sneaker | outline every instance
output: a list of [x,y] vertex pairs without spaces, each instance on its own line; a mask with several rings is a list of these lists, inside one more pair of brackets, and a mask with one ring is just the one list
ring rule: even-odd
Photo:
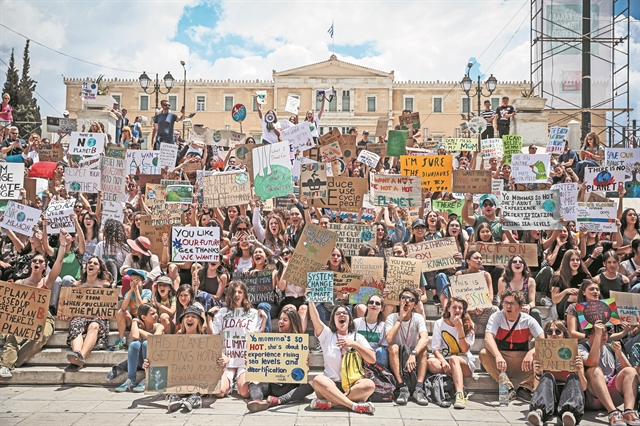
[[81,352],[77,351],[72,351],[67,354],[67,359],[69,362],[71,364],[79,366],[84,366],[85,362],[86,362]]
[[[543,414],[541,410],[533,410],[535,411],[530,411],[527,418],[528,422],[532,424],[534,426],[539,426],[543,425],[542,417],[542,413]],[[563,415],[563,419],[564,421],[564,417]]]
[[140,383],[133,388],[133,392],[136,393],[142,393],[145,391],[146,383],[144,378]]
[[435,306],[439,306],[441,305],[440,300],[438,296],[439,295],[433,295],[432,299],[434,303]]
[[196,408],[201,408],[202,406],[202,399],[200,395],[198,394],[192,394],[183,403],[189,412]]
[[281,404],[279,398],[272,396],[268,396],[267,401],[269,405],[269,407],[273,407]]
[[515,390],[514,389],[510,389],[509,392],[509,401],[514,401],[516,398],[517,394]]
[[549,307],[553,306],[553,302],[551,298],[549,297],[543,297],[540,302],[541,305],[544,306]]
[[573,413],[567,411],[563,413],[562,418],[562,422],[563,426],[575,426],[576,424],[576,420],[573,414]]
[[640,426],[640,418],[637,411],[633,410],[626,410],[622,415],[622,417],[627,426]]
[[250,412],[253,413],[266,410],[268,409],[270,405],[269,402],[262,400],[254,400],[247,402],[247,407]]
[[311,402],[310,405],[310,409],[328,410],[332,408],[332,405],[330,401],[321,399],[314,398]]
[[456,392],[455,397],[454,409],[462,409],[466,408],[466,397],[464,396],[464,392]]
[[396,400],[396,404],[401,405],[406,405],[410,396],[410,394],[408,388],[409,387],[403,386],[404,387],[400,388],[399,394]]
[[131,392],[136,384],[132,381],[128,377],[125,382],[119,386],[115,388],[115,392]]
[[3,378],[12,378],[12,374],[10,370],[6,366],[2,366],[1,368],[0,366],[0,377]]
[[114,350],[112,351],[118,350],[122,350],[127,349],[126,338],[118,338],[113,346],[110,347],[110,350]]
[[126,371],[117,365],[115,365],[108,374],[106,378],[107,381],[111,381],[115,379],[117,377],[125,372]]
[[353,411],[360,414],[374,414],[375,410],[375,409],[374,405],[370,402],[366,402],[364,403],[356,403],[354,407],[353,406]]
[[525,402],[530,402],[532,397],[532,392],[529,390],[523,387],[519,387],[516,392],[516,397],[521,400]]
[[414,392],[413,397],[418,405],[425,406],[426,406],[430,403],[429,402],[426,397],[424,390],[421,388],[416,388]]
[[173,412],[179,409],[183,404],[183,400],[178,395],[174,394],[168,394],[166,397],[166,401],[168,401],[168,411]]

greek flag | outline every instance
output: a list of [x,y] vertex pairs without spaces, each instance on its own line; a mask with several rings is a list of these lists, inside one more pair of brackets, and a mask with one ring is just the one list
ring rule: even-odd
[[334,27],[333,22],[331,26],[328,30],[327,33],[329,33],[331,37],[332,38],[333,38],[334,32]]

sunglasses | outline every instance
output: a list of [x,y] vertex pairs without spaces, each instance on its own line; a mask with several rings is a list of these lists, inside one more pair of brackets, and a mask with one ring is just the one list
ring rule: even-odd
[[407,301],[411,303],[415,303],[417,299],[411,296],[406,295],[402,295],[401,298],[401,300],[403,300]]
[[549,335],[555,335],[559,336],[563,335],[563,334],[562,330],[558,329],[553,329],[555,330],[549,330]]
[[369,305],[381,306],[383,304],[379,301],[369,301],[368,304]]
[[512,264],[524,264],[524,261],[523,260],[519,260],[515,259],[517,260],[512,260]]
[[608,327],[607,326],[606,331],[608,335],[612,335],[614,332],[614,331],[613,327]]
[[349,315],[348,312],[344,311],[339,311],[337,312],[336,312],[334,316],[347,316]]
[[92,262],[91,261],[86,263],[88,264],[86,265],[95,265],[99,266],[101,264],[98,262],[94,262],[96,261]]
[[247,230],[247,227],[237,227],[236,229],[239,231]]
[[44,264],[45,262],[45,260],[41,259],[34,259],[30,262],[35,263],[40,263]]
[[288,251],[284,251],[286,252],[282,252],[282,256],[292,255],[292,252]]

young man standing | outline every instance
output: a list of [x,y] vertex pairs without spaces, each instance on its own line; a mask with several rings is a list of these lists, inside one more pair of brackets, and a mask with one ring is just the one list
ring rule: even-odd
[[506,95],[502,99],[502,105],[498,107],[496,111],[496,115],[494,118],[494,127],[497,121],[498,137],[509,134],[510,124],[510,119],[515,116],[516,112],[513,106],[509,105],[509,99]]
[[484,103],[485,110],[481,112],[481,116],[486,122],[486,127],[485,131],[481,135],[482,139],[487,139],[494,138],[494,129],[493,124],[494,118],[496,114],[491,108],[491,100],[485,100]]
[[161,103],[162,110],[154,117],[154,125],[152,133],[152,140],[154,144],[154,150],[159,150],[161,142],[172,144],[173,143],[174,125],[175,123],[183,120],[185,115],[185,107],[183,106],[181,110],[181,116],[179,117],[175,114],[170,112],[170,104],[168,100],[162,100]]

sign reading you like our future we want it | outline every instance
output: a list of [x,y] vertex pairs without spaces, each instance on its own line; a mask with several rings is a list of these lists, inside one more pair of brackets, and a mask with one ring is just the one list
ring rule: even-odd
[[184,227],[174,226],[172,230],[172,260],[180,262],[191,262],[195,261],[202,262],[215,262],[219,261],[220,240],[220,228],[214,227]]

